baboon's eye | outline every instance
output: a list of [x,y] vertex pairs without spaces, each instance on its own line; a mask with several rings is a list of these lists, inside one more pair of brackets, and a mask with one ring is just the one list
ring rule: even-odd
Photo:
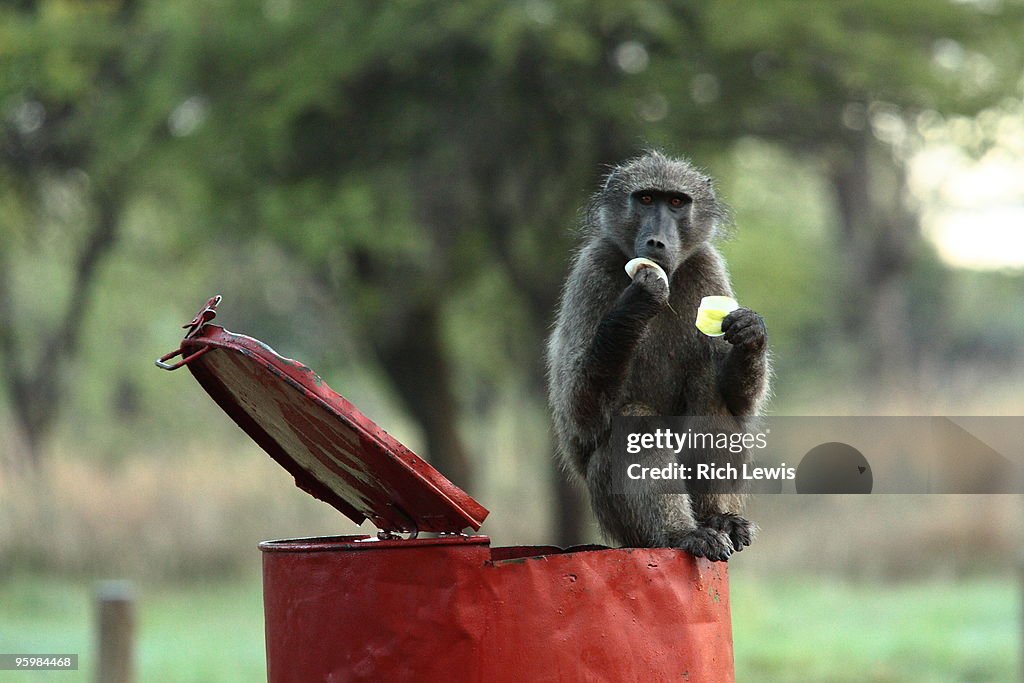
[[670,201],[670,205],[675,208],[681,207],[687,204],[691,201],[690,197],[683,195],[681,196],[673,196]]
[[683,203],[681,198],[679,197],[672,197],[670,201],[671,206],[676,207],[680,207]]
[[643,194],[639,196],[639,202],[645,205],[650,205],[653,201],[652,195],[648,194]]

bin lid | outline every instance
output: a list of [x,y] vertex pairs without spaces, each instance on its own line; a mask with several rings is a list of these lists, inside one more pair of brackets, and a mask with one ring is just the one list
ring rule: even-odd
[[195,378],[217,403],[246,433],[295,478],[296,486],[331,505],[358,524],[369,518],[379,529],[391,532],[460,532],[467,527],[478,530],[489,511],[331,389],[310,367],[283,357],[261,341],[211,324],[220,296],[211,298],[194,318],[178,352],[185,359],[175,367],[162,362],[176,354],[169,354],[157,363],[168,370],[185,363]]

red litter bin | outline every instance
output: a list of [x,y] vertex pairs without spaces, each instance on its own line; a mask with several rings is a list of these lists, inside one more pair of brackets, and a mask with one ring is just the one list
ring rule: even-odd
[[[672,549],[531,546],[491,547],[488,536],[463,534],[466,529],[478,530],[489,512],[328,387],[312,369],[279,355],[260,341],[211,325],[220,296],[212,298],[190,323],[180,349],[156,361],[164,370],[185,366],[225,412],[295,478],[298,487],[331,505],[358,524],[369,518],[379,530],[377,536],[316,537],[262,542],[268,681],[325,681],[508,682],[538,681],[733,681],[734,677],[727,567]],[[434,532],[438,537],[418,538],[419,532]]]

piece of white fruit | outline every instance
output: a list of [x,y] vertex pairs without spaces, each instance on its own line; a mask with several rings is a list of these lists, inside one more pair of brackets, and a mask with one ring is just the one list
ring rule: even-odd
[[635,258],[625,263],[625,270],[631,279],[635,279],[637,272],[643,268],[653,268],[658,276],[668,285],[669,281],[667,275],[660,265],[650,259],[644,258]]
[[718,337],[724,334],[721,328],[722,322],[727,315],[740,307],[735,299],[725,296],[709,296],[703,298],[698,309],[695,324],[698,329],[707,336]]

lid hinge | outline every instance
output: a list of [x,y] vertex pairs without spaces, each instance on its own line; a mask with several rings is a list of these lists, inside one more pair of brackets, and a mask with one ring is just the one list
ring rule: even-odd
[[[191,321],[181,326],[187,330],[184,339],[186,340],[196,336],[205,324],[216,317],[216,308],[222,299],[221,295],[215,295],[208,300]],[[184,355],[181,347],[164,355],[155,361],[156,366],[165,370],[172,371],[177,369],[213,349],[211,346],[205,346],[177,363],[171,364],[166,362],[179,355]]]

